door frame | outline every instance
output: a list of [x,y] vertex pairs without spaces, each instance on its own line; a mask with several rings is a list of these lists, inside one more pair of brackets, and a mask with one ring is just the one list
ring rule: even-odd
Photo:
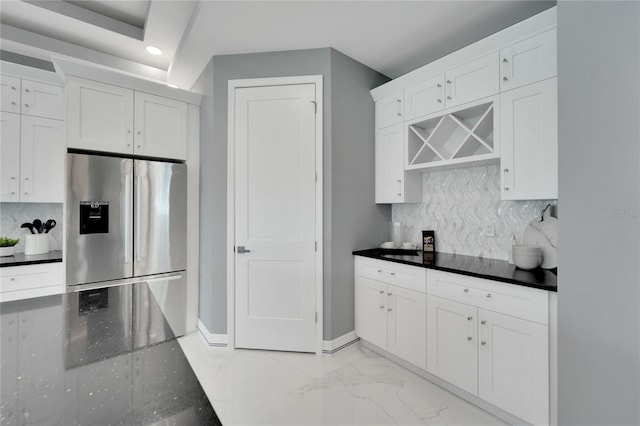
[[228,345],[229,349],[235,349],[235,254],[234,250],[235,240],[235,97],[235,90],[239,88],[261,87],[306,84],[315,84],[316,111],[315,118],[315,149],[316,191],[315,197],[316,207],[316,225],[315,229],[317,246],[315,254],[315,261],[316,327],[316,338],[315,351],[316,355],[322,355],[323,339],[323,75],[311,75],[307,76],[297,76],[266,78],[242,79],[228,80],[227,165],[227,273],[227,333]]

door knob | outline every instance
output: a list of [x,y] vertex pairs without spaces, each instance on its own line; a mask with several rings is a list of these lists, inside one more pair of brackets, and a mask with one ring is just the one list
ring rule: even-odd
[[240,254],[250,253],[251,251],[245,248],[245,246],[237,246],[237,253]]

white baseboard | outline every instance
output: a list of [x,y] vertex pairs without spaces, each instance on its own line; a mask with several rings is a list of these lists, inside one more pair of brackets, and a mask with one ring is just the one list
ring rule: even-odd
[[352,331],[330,341],[323,341],[323,354],[333,354],[342,349],[360,340],[360,338],[356,335],[355,331]]
[[227,334],[218,334],[210,333],[204,324],[198,319],[198,323],[197,327],[200,334],[203,339],[208,346],[213,347],[228,347],[228,338]]

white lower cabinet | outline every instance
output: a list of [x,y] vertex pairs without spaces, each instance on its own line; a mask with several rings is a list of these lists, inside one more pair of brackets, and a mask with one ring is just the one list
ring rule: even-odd
[[[356,262],[356,333],[360,338],[381,348],[423,369],[426,369],[426,294],[406,287],[412,286],[415,276],[411,272],[422,275],[424,283],[424,269],[357,257]],[[379,271],[380,276],[373,280],[367,276],[371,270]],[[409,268],[409,273],[404,272]]]
[[429,270],[427,274],[427,340],[428,344],[427,371],[515,416],[536,425],[549,424],[549,357],[548,292],[438,271]]
[[427,339],[428,343],[427,354],[427,371],[472,394],[477,394],[478,386],[477,337],[477,308],[467,305],[434,296],[427,295]]
[[0,302],[16,300],[62,293],[64,291],[63,264],[60,262],[56,263],[36,264],[31,265],[13,266],[0,268]]
[[456,274],[356,256],[355,265],[356,315],[356,334],[362,339],[410,363],[466,392],[460,394],[468,398],[471,394],[516,417],[536,425],[545,425],[550,423],[549,313],[549,292],[541,290]]

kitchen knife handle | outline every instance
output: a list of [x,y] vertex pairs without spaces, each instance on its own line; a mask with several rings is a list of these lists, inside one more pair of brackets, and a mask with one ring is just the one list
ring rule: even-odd
[[131,202],[131,191],[132,181],[131,176],[128,172],[125,176],[125,201],[124,205],[125,223],[125,245],[124,264],[131,262],[131,246],[132,242],[131,227],[131,217],[132,213]]

